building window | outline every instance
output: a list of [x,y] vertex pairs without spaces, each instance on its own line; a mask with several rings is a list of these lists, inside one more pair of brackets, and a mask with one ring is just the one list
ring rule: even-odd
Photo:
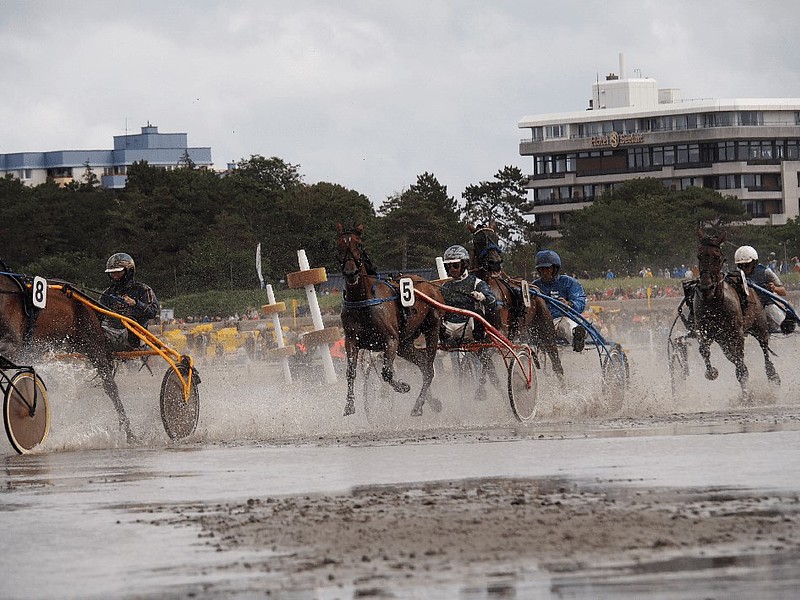
[[789,140],[786,142],[785,153],[785,158],[789,160],[796,160],[800,159],[800,141],[796,140]]
[[557,124],[555,125],[550,125],[545,127],[545,134],[547,139],[555,139],[562,138],[566,137],[566,129],[565,125],[561,124]]
[[[717,143],[717,154],[716,161],[722,162],[729,161],[736,161],[736,147],[735,142],[731,141]],[[740,160],[746,160],[744,157]]]
[[763,113],[759,111],[741,111],[739,114],[739,124],[743,126],[756,126],[763,125]]
[[28,180],[32,179],[32,169],[21,169],[19,172],[19,178],[22,180]]
[[651,166],[651,161],[649,148],[645,147],[639,147],[628,150],[628,167],[635,170],[646,168]]

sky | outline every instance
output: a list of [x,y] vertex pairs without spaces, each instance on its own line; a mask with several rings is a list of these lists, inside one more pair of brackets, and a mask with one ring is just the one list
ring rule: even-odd
[[139,132],[148,122],[164,133],[187,133],[189,147],[210,147],[215,169],[254,155],[279,158],[297,167],[305,183],[332,182],[364,194],[378,207],[386,198],[405,191],[424,172],[432,173],[459,202],[466,186],[490,180],[504,166],[516,166],[529,175],[532,159],[519,157],[519,142],[528,133],[517,126],[524,116],[586,109],[593,82],[618,71],[622,52],[627,76],[653,77],[661,88],[680,88],[683,98],[723,98],[800,97],[800,54],[796,45],[800,16],[794,0],[615,1],[433,0],[373,1],[287,0],[137,0],[133,2],[0,0],[0,53],[4,74],[0,82],[0,154],[75,149],[111,149],[114,135]]

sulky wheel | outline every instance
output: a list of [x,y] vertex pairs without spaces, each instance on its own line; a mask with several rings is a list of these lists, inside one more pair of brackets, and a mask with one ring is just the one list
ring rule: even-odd
[[[173,368],[169,368],[166,373],[162,382],[160,398],[161,414],[163,424],[166,432],[172,440],[182,439],[192,434],[196,427],[199,416],[199,394],[197,388],[199,381],[196,370],[192,375],[192,381],[188,398],[184,398],[183,384]],[[187,377],[190,367],[180,362],[176,367],[183,378]]]
[[512,410],[518,420],[524,423],[531,421],[535,415],[538,403],[538,385],[534,363],[530,349],[516,352],[511,358],[508,370],[508,394]]
[[44,442],[48,434],[50,425],[50,406],[45,386],[40,377],[31,371],[25,370],[17,373],[9,380],[9,384],[5,392],[4,405],[4,419],[6,431],[10,442],[16,451],[21,454],[26,454]]
[[614,347],[606,356],[602,365],[603,387],[603,392],[608,402],[609,408],[613,411],[617,411],[622,407],[624,400],[629,377],[629,365],[624,351],[618,347]]

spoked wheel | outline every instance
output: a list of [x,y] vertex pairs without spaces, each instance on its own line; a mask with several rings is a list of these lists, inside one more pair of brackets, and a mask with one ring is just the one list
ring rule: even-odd
[[688,345],[685,338],[681,337],[668,340],[668,358],[671,383],[671,390],[674,396],[678,388],[679,384],[685,382],[689,375],[688,354]]
[[21,454],[27,454],[44,442],[48,434],[50,425],[50,407],[45,385],[39,376],[30,371],[20,371],[10,378],[4,399],[4,419],[6,431],[10,442],[16,451]]
[[[196,371],[192,374],[192,382],[188,398],[184,397],[183,384],[174,369],[168,368],[162,382],[160,400],[162,422],[166,432],[172,440],[182,439],[192,434],[196,427],[199,416],[199,394],[197,388],[199,378]],[[187,377],[189,370],[188,366],[181,363],[176,366],[183,377]]]
[[602,365],[603,387],[603,392],[608,402],[609,408],[613,411],[619,410],[624,402],[625,394],[629,378],[629,365],[624,351],[620,347],[615,347],[606,356]]
[[534,418],[538,404],[538,384],[534,362],[530,350],[519,350],[511,358],[508,370],[508,394],[512,410],[518,420],[524,423],[530,421]]

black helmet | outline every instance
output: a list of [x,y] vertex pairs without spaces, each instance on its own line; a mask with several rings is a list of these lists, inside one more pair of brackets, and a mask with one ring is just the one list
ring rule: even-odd
[[126,276],[133,276],[135,272],[135,263],[132,257],[126,253],[114,253],[107,261],[105,272],[108,273],[125,271]]

